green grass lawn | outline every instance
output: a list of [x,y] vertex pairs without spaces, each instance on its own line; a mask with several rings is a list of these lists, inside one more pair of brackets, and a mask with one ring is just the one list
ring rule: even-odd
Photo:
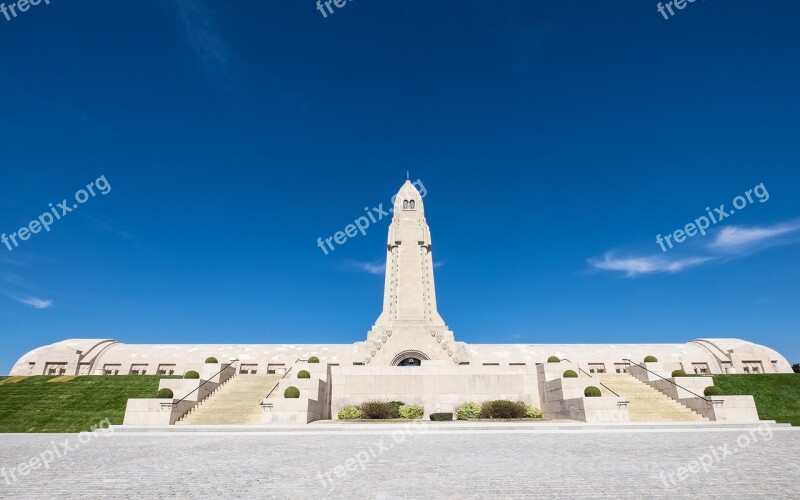
[[721,388],[726,395],[753,395],[758,410],[759,418],[763,420],[773,420],[784,423],[790,423],[794,426],[800,426],[800,374],[739,374],[735,375],[717,375],[713,377],[715,385]]
[[71,377],[37,376],[33,377],[0,377],[0,432],[78,432],[88,430],[92,426],[108,418],[112,424],[122,424],[128,398],[154,398],[160,381],[165,376],[93,376]]

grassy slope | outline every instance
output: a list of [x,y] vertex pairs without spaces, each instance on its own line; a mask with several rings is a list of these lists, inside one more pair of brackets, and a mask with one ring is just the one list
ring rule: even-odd
[[66,377],[38,376],[21,379],[5,377],[0,378],[0,432],[78,432],[87,430],[107,417],[112,424],[121,424],[128,398],[146,398],[155,397],[161,376],[102,376]]
[[735,375],[714,375],[714,383],[723,390],[726,395],[753,395],[758,409],[759,417],[764,420],[774,420],[778,422],[790,423],[795,426],[800,426],[800,374],[739,374]]

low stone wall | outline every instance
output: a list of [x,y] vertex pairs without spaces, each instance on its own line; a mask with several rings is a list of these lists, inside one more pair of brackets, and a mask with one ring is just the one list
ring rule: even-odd
[[[323,419],[330,419],[330,413],[330,368],[327,364],[311,363],[300,361],[294,364],[286,378],[281,379],[272,396],[263,401],[262,424],[303,424]],[[288,399],[283,397],[284,392],[289,386],[296,387],[300,392],[299,398]],[[303,370],[308,371],[311,376],[307,379],[297,378],[298,373]]]
[[703,396],[705,388],[714,385],[712,377],[670,377],[666,380],[660,379],[647,383],[652,387],[673,399],[678,400]]
[[177,405],[172,404],[176,400],[170,399],[128,399],[123,425],[173,425],[192,408],[197,404],[193,401],[183,401]]
[[[172,425],[192,409],[201,401],[210,395],[236,373],[236,365],[230,366],[224,368],[222,364],[204,364],[200,379],[161,379],[159,385],[159,390],[166,388],[173,391],[173,399],[128,399],[123,425]],[[184,400],[179,403],[174,402],[180,400]]]
[[[753,397],[749,395],[737,396],[703,396],[705,388],[715,385],[712,377],[676,377],[666,380],[660,379],[647,383],[652,387],[712,421],[730,420],[739,421],[755,421],[759,420],[756,406]],[[708,400],[712,401],[711,405]]]
[[712,421],[758,421],[759,417],[753,396],[747,395],[739,396],[717,396],[709,397],[715,404],[710,404],[701,398],[695,397],[680,399],[679,402]]
[[384,366],[347,366],[331,367],[331,417],[336,420],[339,409],[349,405],[358,405],[369,400],[400,401],[421,406],[425,409],[424,419],[431,413],[454,411],[462,403],[470,401],[480,403],[484,401],[502,399],[523,402],[536,408],[540,407],[538,383],[534,366],[478,366],[454,365],[450,362],[423,361],[422,366],[414,367]]
[[612,397],[580,397],[567,399],[545,402],[542,407],[544,419],[566,419],[592,423],[605,422],[626,422],[630,420],[627,406],[622,398]]

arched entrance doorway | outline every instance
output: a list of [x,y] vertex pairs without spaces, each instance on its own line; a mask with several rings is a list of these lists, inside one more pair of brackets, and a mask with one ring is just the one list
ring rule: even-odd
[[395,357],[392,362],[392,366],[405,366],[416,367],[421,366],[422,360],[429,360],[430,358],[425,354],[420,351],[412,350],[408,350],[402,352]]

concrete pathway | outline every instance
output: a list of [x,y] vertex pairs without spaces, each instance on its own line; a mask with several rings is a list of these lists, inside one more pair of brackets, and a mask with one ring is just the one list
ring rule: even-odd
[[377,430],[369,428],[337,432],[310,430],[273,432],[180,432],[130,433],[113,430],[89,435],[0,435],[0,497],[5,498],[355,498],[677,498],[800,498],[800,431],[796,428],[765,426],[714,428],[625,428],[570,430],[502,430],[469,429],[436,431],[429,426],[399,426]]

